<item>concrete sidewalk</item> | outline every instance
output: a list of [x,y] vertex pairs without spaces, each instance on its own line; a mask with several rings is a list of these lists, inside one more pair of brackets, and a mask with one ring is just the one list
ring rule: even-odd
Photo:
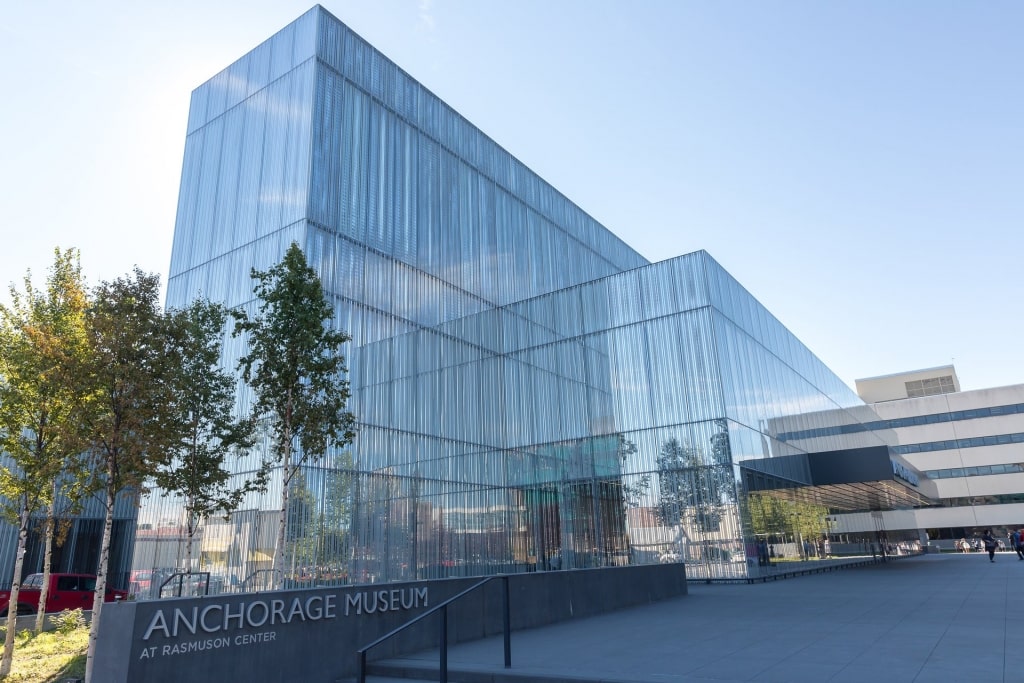
[[[1024,564],[1011,553],[1000,553],[993,565],[984,554],[925,555],[876,565],[767,583],[719,585],[692,584],[689,596],[593,618],[512,633],[512,669],[502,668],[502,637],[451,646],[449,650],[449,680],[493,683],[532,681],[674,682],[903,682],[1024,681]],[[409,679],[418,668],[429,672],[427,680],[437,680],[437,650],[377,664],[395,667],[385,674],[407,678],[370,677],[376,683]]]

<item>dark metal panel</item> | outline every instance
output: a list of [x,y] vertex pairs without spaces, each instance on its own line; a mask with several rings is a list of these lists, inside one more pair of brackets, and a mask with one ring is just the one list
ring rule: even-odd
[[887,445],[807,454],[811,472],[812,481],[814,485],[842,484],[893,479],[893,471]]

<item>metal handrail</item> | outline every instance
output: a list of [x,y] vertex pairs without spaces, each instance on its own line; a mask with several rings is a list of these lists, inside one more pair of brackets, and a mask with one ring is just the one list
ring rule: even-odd
[[375,640],[357,651],[359,659],[358,683],[366,683],[366,653],[372,648],[389,639],[400,632],[436,612],[441,611],[440,632],[440,672],[439,683],[447,683],[447,653],[448,649],[447,634],[447,609],[448,605],[495,579],[501,579],[503,586],[503,625],[504,647],[504,668],[511,668],[510,614],[509,603],[509,577],[505,575],[498,575],[485,578],[477,583]]
[[267,573],[272,573],[276,570],[272,569],[259,569],[261,570],[256,570],[251,573],[242,580],[239,586],[239,592],[246,592],[249,582],[256,577],[262,574]]
[[203,594],[209,596],[209,588],[210,572],[189,572],[176,572],[172,574],[160,584],[156,594],[158,598],[162,597],[164,587],[173,580],[177,579],[178,584],[177,588],[178,592],[178,597],[181,597],[183,585],[183,578],[193,576],[202,576],[205,580]]

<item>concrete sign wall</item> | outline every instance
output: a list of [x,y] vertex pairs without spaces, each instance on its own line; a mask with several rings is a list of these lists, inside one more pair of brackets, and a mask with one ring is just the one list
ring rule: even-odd
[[[481,580],[475,578],[284,591],[108,604],[104,607],[94,668],[95,680],[111,683],[167,683],[195,680],[289,683],[334,683],[338,678],[353,676],[357,669],[356,650]],[[687,594],[684,565],[670,564],[510,575],[509,580],[513,631]],[[449,607],[449,643],[456,643],[502,632],[502,581],[495,580]],[[437,647],[440,620],[432,617],[372,651],[371,660]]]

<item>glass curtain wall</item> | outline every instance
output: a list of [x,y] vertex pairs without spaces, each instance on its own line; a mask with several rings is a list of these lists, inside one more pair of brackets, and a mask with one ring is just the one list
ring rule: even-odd
[[[777,441],[768,426],[792,412],[859,405],[855,396],[705,253],[697,253],[570,288],[358,349],[353,359],[353,381],[364,409],[364,437],[388,445],[427,431],[435,448],[464,449],[465,454],[423,457],[423,448],[376,454],[360,448],[362,461],[443,479],[455,475],[487,489],[504,486],[505,549],[526,548],[525,555],[505,560],[515,570],[668,561],[688,561],[692,576],[741,577],[758,568],[757,542],[765,524],[751,516],[739,469],[745,461],[799,452],[794,446]],[[460,509],[457,518],[498,520],[492,498],[475,504],[471,492],[446,504]],[[806,463],[789,457],[772,471],[794,484],[810,484]],[[811,532],[791,525],[776,534],[789,540]],[[817,510],[816,540],[826,530],[826,510]],[[433,349],[411,362],[413,349]],[[722,291],[730,297],[720,309]],[[472,567],[476,558],[459,560]]]

